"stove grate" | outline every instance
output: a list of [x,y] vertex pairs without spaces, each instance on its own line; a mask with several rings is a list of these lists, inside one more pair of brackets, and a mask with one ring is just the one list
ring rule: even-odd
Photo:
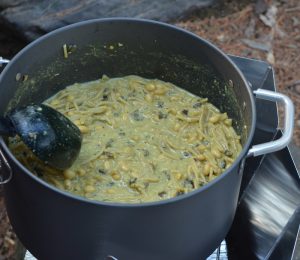
[[222,241],[221,245],[216,249],[212,255],[207,258],[207,260],[228,260],[227,251],[227,246],[225,241],[226,240]]
[[[215,250],[213,254],[208,257],[207,260],[228,260],[227,253],[227,246],[225,240],[224,240],[219,247]],[[25,255],[25,256],[24,260],[37,260],[28,250]]]

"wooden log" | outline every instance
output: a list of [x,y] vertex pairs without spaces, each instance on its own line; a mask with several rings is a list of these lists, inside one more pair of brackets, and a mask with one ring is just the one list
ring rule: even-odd
[[67,1],[63,0],[33,0],[29,1],[25,0],[0,0],[0,23],[4,21],[11,29],[16,31],[23,37],[29,41],[31,41],[48,32],[60,27],[80,21],[91,19],[109,17],[131,17],[152,19],[160,21],[169,22],[185,16],[194,10],[208,6],[217,0],[126,0],[71,0]]

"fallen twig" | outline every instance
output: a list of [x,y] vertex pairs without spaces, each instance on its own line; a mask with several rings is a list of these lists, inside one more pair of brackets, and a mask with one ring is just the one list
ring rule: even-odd
[[300,11],[300,6],[296,6],[298,7],[288,8],[284,11],[286,12],[291,12]]
[[268,52],[272,49],[271,48],[270,44],[263,43],[252,40],[246,39],[242,39],[243,44],[244,43],[248,46],[254,49],[255,49],[263,51]]

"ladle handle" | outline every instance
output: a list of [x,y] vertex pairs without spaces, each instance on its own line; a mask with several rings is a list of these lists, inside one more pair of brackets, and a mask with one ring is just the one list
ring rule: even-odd
[[254,91],[256,98],[277,102],[283,103],[285,109],[284,120],[284,126],[283,133],[282,137],[276,140],[261,144],[255,145],[248,151],[247,157],[254,156],[259,156],[265,154],[271,153],[283,149],[288,145],[291,140],[293,135],[294,121],[294,106],[291,100],[288,96],[272,91],[262,89],[258,89]]

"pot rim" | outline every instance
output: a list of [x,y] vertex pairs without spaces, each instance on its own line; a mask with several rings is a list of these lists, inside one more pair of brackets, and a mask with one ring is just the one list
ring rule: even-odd
[[[200,41],[216,52],[233,67],[243,82],[249,94],[252,114],[252,122],[249,134],[241,152],[232,165],[216,178],[205,185],[199,188],[179,196],[163,200],[157,201],[137,203],[108,202],[91,200],[59,189],[36,176],[18,161],[12,153],[4,141],[1,135],[0,138],[0,146],[15,164],[31,178],[43,186],[63,196],[86,203],[102,206],[127,208],[146,207],[159,206],[177,202],[189,198],[210,188],[215,184],[223,179],[227,175],[231,173],[232,169],[236,167],[246,156],[253,138],[256,122],[256,107],[252,91],[244,75],[237,66],[226,54],[213,44],[197,35],[184,29],[167,23],[147,19],[120,17],[116,17],[112,18],[106,18],[92,19],[68,25],[52,31],[42,36],[25,46],[21,51],[16,54],[4,69],[0,75],[0,87],[3,76],[18,59],[21,56],[28,50],[37,45],[41,42],[58,33],[74,28],[96,23],[123,22],[127,22],[144,24],[148,24],[156,26],[164,27],[170,30],[174,30]],[[237,174],[240,174],[239,170]]]

